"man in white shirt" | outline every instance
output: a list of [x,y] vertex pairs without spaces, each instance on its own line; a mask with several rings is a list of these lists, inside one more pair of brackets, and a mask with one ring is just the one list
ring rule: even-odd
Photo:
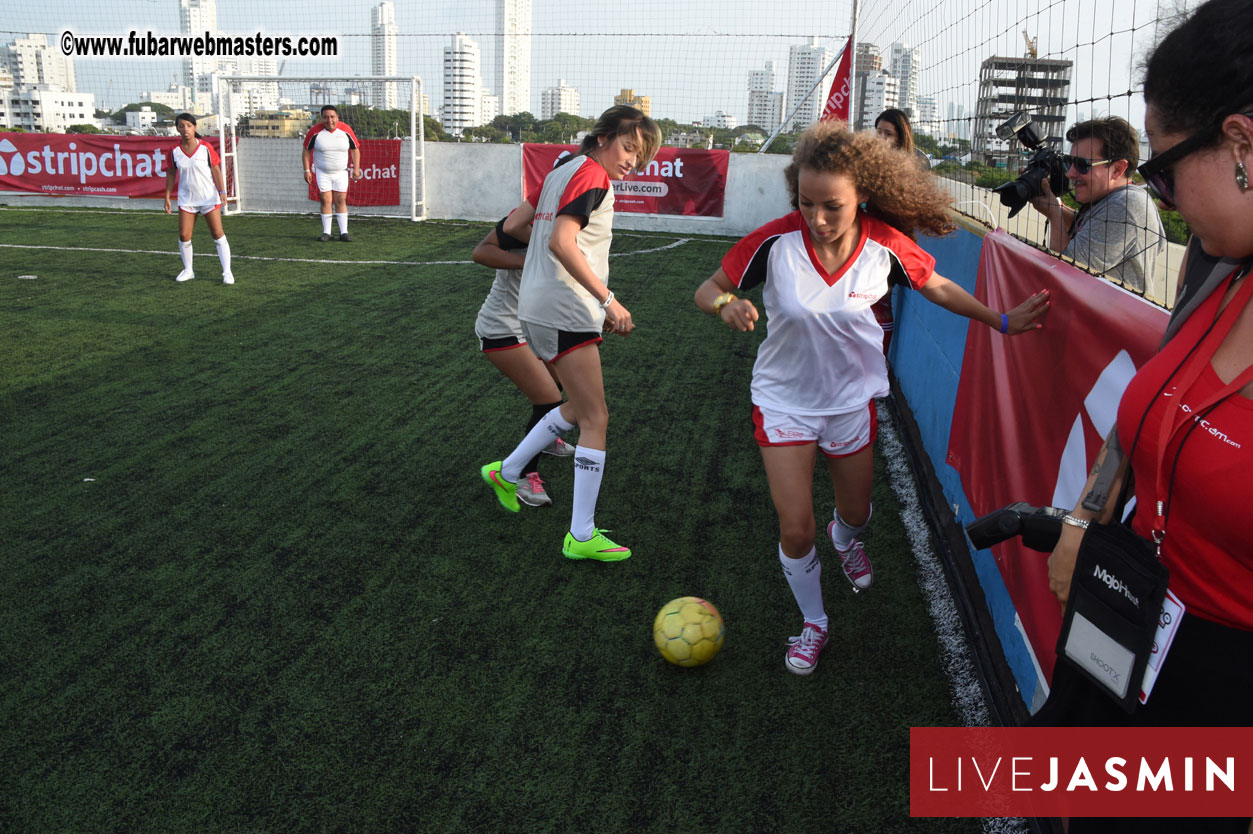
[[360,161],[360,144],[349,124],[339,121],[338,109],[328,104],[321,108],[321,123],[313,126],[306,135],[302,154],[305,183],[312,183],[316,179],[321,204],[322,242],[331,240],[331,218],[333,213],[339,227],[341,241],[349,242],[353,239],[348,235],[346,195],[350,177],[357,182],[363,177]]

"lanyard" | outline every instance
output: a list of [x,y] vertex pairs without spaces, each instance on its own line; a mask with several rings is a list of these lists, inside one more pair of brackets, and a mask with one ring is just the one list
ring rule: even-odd
[[1203,340],[1202,348],[1191,359],[1175,387],[1176,396],[1180,401],[1177,409],[1168,409],[1161,422],[1158,434],[1155,517],[1152,526],[1152,535],[1160,556],[1161,544],[1165,537],[1170,485],[1165,467],[1167,446],[1177,431],[1187,423],[1201,420],[1206,411],[1242,388],[1253,379],[1253,364],[1248,367],[1229,383],[1186,411],[1181,398],[1195,383],[1233,327],[1237,318],[1253,293],[1253,281],[1246,280],[1245,284],[1216,318],[1215,326]]

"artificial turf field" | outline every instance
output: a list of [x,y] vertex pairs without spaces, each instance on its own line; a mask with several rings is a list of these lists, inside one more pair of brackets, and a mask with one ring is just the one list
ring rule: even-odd
[[[560,556],[573,478],[569,460],[543,459],[541,468],[557,506],[506,514],[478,476],[479,465],[507,454],[524,430],[529,404],[479,353],[472,325],[493,273],[468,261],[488,224],[352,219],[353,244],[318,244],[316,217],[252,216],[226,218],[237,284],[225,287],[206,226],[196,226],[196,280],[179,285],[175,221],[159,212],[0,209],[0,597],[0,829],[17,832],[749,832],[981,831],[978,820],[909,819],[908,727],[960,724],[897,505],[879,464],[869,547],[875,586],[854,596],[820,531],[833,640],[808,679],[784,671],[785,639],[802,625],[776,558],[777,528],[749,419],[748,379],[763,330],[737,335],[698,311],[690,297],[730,245],[726,239],[618,233],[610,282],[638,324],[634,335],[601,346],[611,415],[609,451],[596,521],[635,552],[622,564],[571,562]],[[652,615],[670,598],[691,594],[714,601],[728,623],[724,650],[709,666],[688,671],[665,664],[651,644]],[[830,485],[822,467],[814,485],[819,519],[831,511]]]

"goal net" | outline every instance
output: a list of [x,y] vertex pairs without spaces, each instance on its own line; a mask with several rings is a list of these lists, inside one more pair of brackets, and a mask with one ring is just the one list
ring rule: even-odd
[[301,77],[259,75],[220,75],[217,80],[219,109],[218,129],[228,189],[226,212],[319,212],[316,184],[305,183],[302,156],[305,138],[312,127],[321,122],[320,110],[327,105],[335,106],[341,123],[350,127],[360,143],[361,180],[350,180],[346,196],[351,213],[422,219],[426,217],[423,104],[421,79],[401,76]]

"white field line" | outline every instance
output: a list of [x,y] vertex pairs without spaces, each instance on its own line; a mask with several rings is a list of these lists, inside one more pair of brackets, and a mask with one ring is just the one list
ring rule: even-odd
[[[247,260],[317,264],[354,265],[395,265],[418,266],[453,265],[473,265],[472,260],[441,261],[346,260],[271,257],[239,254],[232,252],[232,260]],[[78,252],[90,252],[128,254],[144,254],[177,257],[179,253],[166,250],[148,250],[90,247],[67,247],[21,244],[0,244],[0,248]],[[690,242],[691,238],[681,238],[666,245],[649,249],[617,253],[611,253],[610,257],[621,257],[652,253],[672,249]],[[217,258],[216,252],[197,253],[197,257]]]
[[[888,409],[876,404],[878,412],[878,437],[892,488],[901,506],[902,522],[909,538],[918,569],[918,580],[928,605],[941,651],[941,661],[948,677],[955,705],[964,726],[989,726],[990,714],[978,681],[962,621],[951,595],[942,566],[932,547],[930,530],[922,512],[912,471]],[[1029,830],[1024,820],[1013,818],[990,818],[982,820],[985,834],[1026,834]]]

